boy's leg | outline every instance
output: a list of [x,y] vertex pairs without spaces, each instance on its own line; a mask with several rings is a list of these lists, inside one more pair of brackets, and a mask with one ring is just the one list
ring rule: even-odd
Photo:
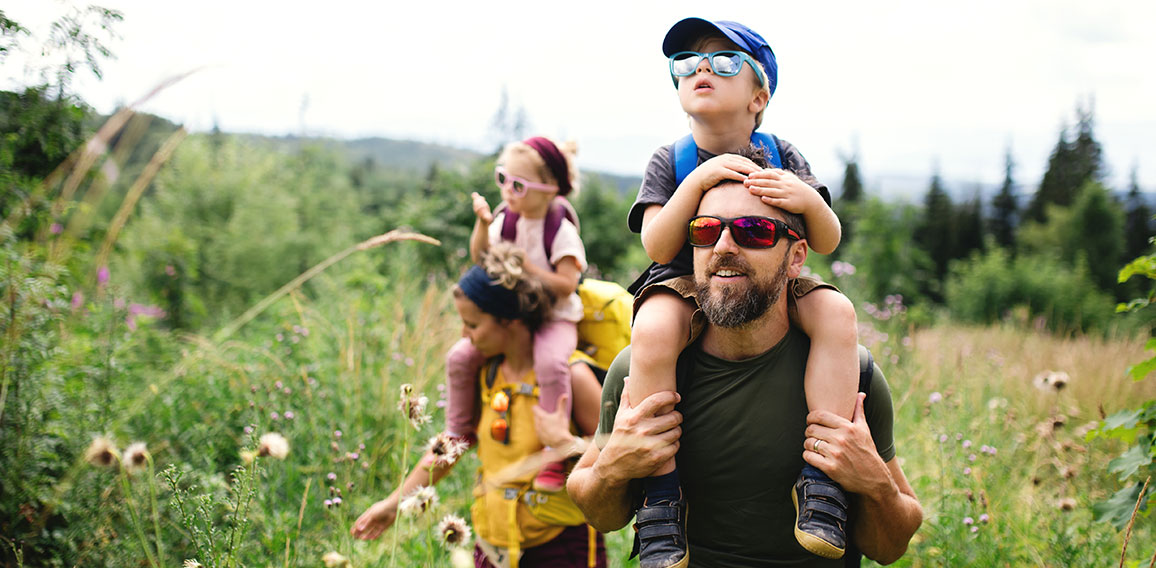
[[[856,313],[850,300],[834,289],[820,287],[796,298],[795,324],[810,337],[811,343],[804,383],[809,411],[824,410],[851,420],[857,395],[859,362]],[[795,532],[797,540],[810,552],[828,558],[840,558],[846,547],[847,498],[841,487],[818,468],[806,464],[795,485],[792,496],[797,512]]]
[[456,342],[447,353],[446,360],[447,403],[446,408],[446,431],[449,435],[457,437],[472,437],[475,433],[475,398],[477,394],[480,368],[484,361],[484,357],[468,340],[463,338]]
[[[693,308],[689,302],[672,291],[661,291],[645,297],[635,315],[631,338],[631,360],[629,381],[627,387],[630,404],[636,405],[655,392],[676,390],[675,372],[678,357],[690,334],[690,325]],[[675,460],[671,459],[642,481],[645,497],[642,507],[637,511],[636,544],[642,568],[658,568],[681,567],[688,565],[689,557],[685,532],[686,508],[682,496]]]
[[[554,412],[558,403],[564,400],[566,405],[565,414],[570,415],[570,406],[572,399],[570,370],[568,361],[577,344],[577,327],[572,321],[546,321],[534,335],[533,342],[534,367],[539,389],[539,407],[548,412]],[[564,469],[562,462],[550,462],[542,469],[533,482],[534,487],[539,491],[552,492],[561,491],[565,485]]]

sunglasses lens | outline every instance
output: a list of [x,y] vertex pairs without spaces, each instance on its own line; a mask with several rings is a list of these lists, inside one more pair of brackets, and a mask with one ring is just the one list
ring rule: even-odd
[[742,61],[741,56],[734,52],[718,52],[712,55],[711,61],[712,67],[717,74],[721,76],[732,76],[738,74],[741,69]]
[[491,424],[491,435],[494,440],[503,443],[507,442],[508,428],[508,422],[503,418],[496,418]]
[[776,241],[776,225],[768,219],[753,217],[741,217],[733,221],[732,231],[735,242],[741,246],[749,248],[768,248],[773,247]]
[[503,413],[508,411],[509,405],[509,395],[504,391],[499,391],[493,395],[491,402],[491,408],[496,412]]
[[671,57],[671,72],[676,76],[688,76],[693,74],[698,65],[701,58],[699,54],[692,52],[682,52]]
[[701,247],[711,246],[718,241],[723,225],[722,221],[718,219],[707,217],[700,217],[691,220],[689,227],[688,241],[692,246]]
[[508,181],[508,177],[504,170],[495,170],[495,180],[498,186],[504,187]]

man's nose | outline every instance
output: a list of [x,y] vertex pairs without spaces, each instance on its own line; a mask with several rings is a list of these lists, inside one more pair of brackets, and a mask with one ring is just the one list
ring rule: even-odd
[[730,227],[724,227],[714,247],[715,254],[736,254],[740,248],[733,239]]

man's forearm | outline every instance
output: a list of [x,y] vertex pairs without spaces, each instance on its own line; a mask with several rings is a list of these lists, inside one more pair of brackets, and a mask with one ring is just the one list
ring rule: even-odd
[[614,480],[600,474],[596,463],[600,454],[597,445],[592,443],[573,470],[567,481],[567,491],[574,502],[583,513],[588,523],[601,532],[611,532],[622,528],[629,523],[633,515],[629,480]]
[[881,564],[890,564],[903,556],[913,535],[922,523],[922,509],[895,458],[886,464],[891,480],[890,486],[883,486],[869,494],[859,495],[853,530],[856,544],[864,555]]

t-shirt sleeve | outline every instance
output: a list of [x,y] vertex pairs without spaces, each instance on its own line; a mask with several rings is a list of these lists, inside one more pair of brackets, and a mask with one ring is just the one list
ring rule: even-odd
[[554,267],[562,259],[568,256],[575,257],[580,271],[586,271],[587,263],[584,246],[577,229],[568,219],[563,219],[555,236],[549,261]]
[[797,148],[785,140],[778,138],[779,147],[783,168],[793,173],[820,193],[826,203],[830,206],[832,202],[828,187],[820,182],[812,173],[810,165]]
[[629,344],[617,356],[610,366],[603,383],[600,414],[598,428],[594,439],[601,449],[604,445],[606,439],[613,430],[614,422],[624,386],[624,378],[629,375],[630,352]]
[[878,453],[884,462],[890,462],[896,455],[896,450],[894,442],[894,411],[892,394],[885,377],[879,366],[875,365],[869,394],[865,400],[864,412]]
[[674,181],[674,173],[670,161],[671,145],[665,145],[656,150],[650,160],[644,173],[637,197],[628,214],[628,225],[631,231],[637,233],[641,233],[643,215],[648,207],[652,205],[665,205],[673,194],[676,188]]

